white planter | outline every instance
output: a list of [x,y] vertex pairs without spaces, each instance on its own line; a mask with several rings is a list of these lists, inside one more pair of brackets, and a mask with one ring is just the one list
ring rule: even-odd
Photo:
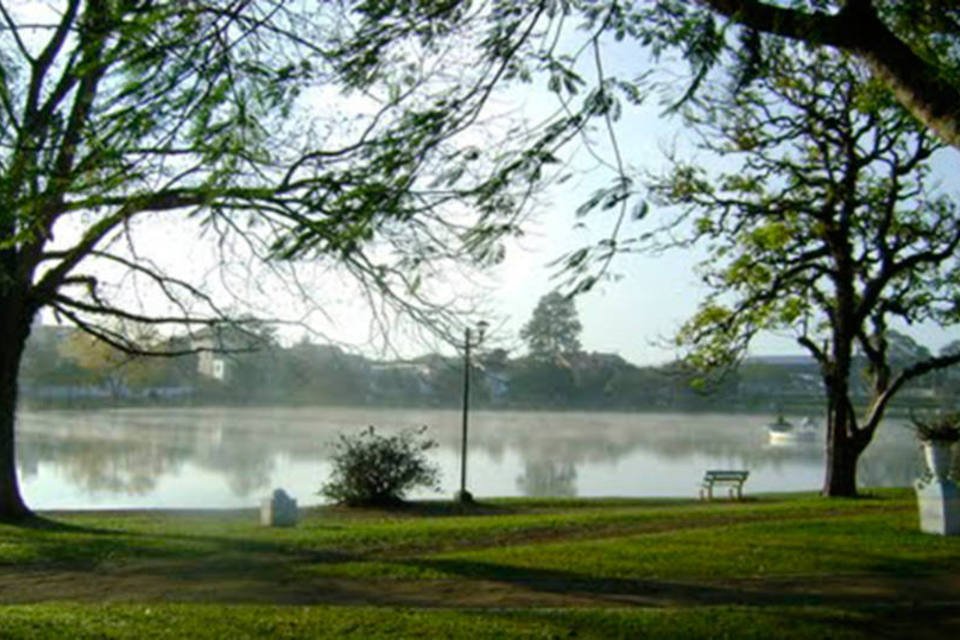
[[951,470],[952,458],[952,451],[953,443],[949,442],[935,441],[923,441],[923,446],[924,454],[928,469],[936,480],[945,480],[949,475]]
[[956,484],[949,480],[938,480],[934,479],[929,481],[919,481],[916,485],[919,513],[920,526],[921,530],[928,533],[949,536],[960,535],[960,493]]

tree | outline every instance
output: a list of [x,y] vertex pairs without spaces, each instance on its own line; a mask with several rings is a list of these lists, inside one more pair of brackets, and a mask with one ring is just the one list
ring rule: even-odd
[[569,364],[562,361],[544,360],[527,358],[521,360],[512,367],[510,381],[510,394],[511,400],[541,408],[546,407],[569,406],[576,393],[574,374]]
[[[957,207],[950,199],[928,188],[929,161],[941,146],[848,57],[789,46],[772,60],[768,74],[734,96],[709,96],[688,111],[688,120],[702,136],[704,148],[727,159],[735,169],[711,176],[700,165],[675,161],[669,172],[650,181],[652,193],[659,203],[680,207],[680,219],[668,222],[675,232],[686,231],[679,245],[702,244],[709,254],[700,267],[710,294],[678,334],[678,343],[687,350],[688,361],[707,371],[737,362],[757,332],[768,329],[790,331],[819,364],[825,388],[828,420],[827,461],[824,495],[855,496],[857,459],[872,439],[893,396],[911,379],[960,362],[960,355],[933,356],[917,348],[904,360],[904,342],[890,327],[895,322],[953,324],[960,316]],[[869,404],[860,415],[851,400],[851,377],[858,350],[866,361]]]
[[68,335],[57,328],[47,327],[41,330],[33,332],[30,340],[25,349],[21,364],[19,377],[22,385],[41,386],[55,384],[78,384],[88,376],[72,362],[65,361],[60,354],[60,347],[64,335]]
[[[752,0],[655,0],[469,1],[456,0],[440,3],[404,2],[345,2],[350,14],[336,51],[337,65],[349,87],[362,91],[417,94],[424,108],[405,120],[396,135],[415,140],[427,136],[444,169],[436,182],[455,191],[450,200],[431,199],[431,206],[455,202],[481,212],[481,224],[464,232],[468,242],[483,245],[477,254],[495,260],[500,254],[489,249],[491,240],[520,232],[522,218],[539,187],[567,178],[567,156],[584,147],[612,173],[610,183],[586,197],[576,215],[611,209],[615,216],[608,235],[594,245],[577,249],[557,259],[564,288],[575,294],[592,289],[629,242],[622,237],[626,220],[643,218],[649,209],[631,172],[625,146],[617,138],[616,122],[628,108],[642,103],[660,88],[673,103],[666,112],[673,113],[725,73],[724,82],[733,93],[764,76],[771,65],[766,52],[793,38],[828,49],[839,48],[867,62],[877,79],[944,141],[959,146],[960,93],[960,12],[950,4],[935,0],[795,0],[789,3]],[[535,82],[557,98],[558,107],[537,122],[501,127],[500,135],[484,137],[496,144],[479,146],[463,136],[479,122],[489,122],[488,102],[498,89]],[[437,77],[433,83],[406,79],[411,69],[455,67],[464,71],[455,78]],[[673,63],[666,78],[655,74],[661,62],[677,58],[690,64],[690,81],[678,84]],[[306,247],[315,242],[308,231],[299,238]]]
[[897,331],[887,330],[888,355],[891,365],[898,369],[903,369],[932,358],[930,350],[909,336]]
[[[129,354],[89,334],[75,330],[58,348],[63,356],[91,374],[97,382],[105,383],[113,397],[120,397],[131,384],[141,384],[160,379],[163,374],[163,367],[158,360]],[[130,338],[144,349],[148,349],[149,342],[157,339],[147,327],[146,333]]]
[[[191,221],[222,252],[235,251],[238,263],[270,258],[277,270],[283,261],[328,259],[364,286],[365,295],[384,304],[440,326],[454,317],[455,302],[434,303],[420,277],[468,254],[481,259],[496,253],[486,226],[500,223],[495,202],[475,215],[490,219],[475,225],[472,215],[432,216],[434,204],[452,197],[450,189],[424,187],[419,177],[434,172],[438,138],[435,103],[423,105],[412,89],[428,81],[428,71],[407,74],[386,92],[347,97],[334,88],[339,72],[348,73],[337,50],[340,4],[322,2],[312,9],[284,0],[193,1],[111,0],[62,0],[56,3],[3,2],[0,12],[0,336],[0,518],[30,514],[20,494],[15,467],[15,415],[18,369],[33,320],[43,307],[121,352],[146,355],[138,345],[111,327],[114,320],[164,327],[184,323],[196,330],[232,321],[221,299],[206,286],[212,279],[192,282],[164,268],[137,246],[144,223],[162,218]],[[162,351],[166,355],[203,349],[190,345]],[[340,118],[349,98],[355,117]]]
[[574,300],[557,292],[551,292],[540,299],[529,321],[520,331],[520,336],[527,344],[530,355],[537,360],[554,361],[562,355],[580,352],[579,335],[583,329],[579,320]]
[[363,360],[362,356],[350,355],[334,345],[315,345],[305,339],[286,351],[283,361],[285,365],[279,373],[280,382],[279,386],[289,398],[302,403],[307,402],[327,404],[349,404],[363,401],[366,397],[367,381],[364,375]]
[[[392,88],[411,66],[455,66],[466,71],[455,80],[447,78],[411,89],[437,108],[429,114],[437,149],[487,117],[486,104],[499,88],[537,82],[556,97],[559,108],[535,124],[507,128],[488,149],[469,144],[445,156],[448,186],[484,170],[491,171],[470,188],[457,189],[457,199],[490,216],[467,236],[480,241],[519,231],[516,224],[538,188],[567,177],[567,156],[578,140],[612,172],[610,183],[586,197],[576,215],[609,210],[615,215],[609,234],[594,245],[577,249],[557,259],[564,289],[576,294],[589,290],[606,274],[614,258],[632,243],[623,237],[626,220],[644,218],[650,209],[630,169],[626,147],[617,139],[616,122],[628,108],[642,103],[659,88],[668,94],[671,114],[721,80],[732,94],[767,74],[772,65],[767,52],[793,39],[829,50],[839,48],[868,63],[876,79],[944,141],[959,146],[960,93],[960,9],[938,0],[795,0],[790,3],[753,0],[652,0],[648,2],[575,0],[510,2],[499,0],[477,3],[456,0],[442,3],[350,3],[351,27],[345,31],[337,59],[349,85],[362,90]],[[688,83],[677,83],[674,63],[666,80],[654,74],[661,61],[678,58],[691,66]]]
[[[457,198],[484,212],[484,224],[467,232],[469,240],[481,241],[519,231],[516,222],[538,186],[567,176],[563,157],[578,139],[613,172],[611,183],[590,195],[576,212],[580,217],[594,210],[615,210],[616,216],[610,234],[595,245],[570,252],[557,262],[568,278],[563,284],[576,293],[592,289],[624,245],[621,235],[626,219],[644,217],[648,209],[630,172],[624,146],[617,139],[615,123],[628,107],[642,103],[657,88],[666,89],[673,113],[721,76],[733,93],[766,74],[770,64],[766,51],[791,40],[855,55],[872,69],[875,78],[932,131],[954,147],[960,144],[960,8],[941,0],[795,0],[789,2],[750,0],[653,0],[646,2],[619,0],[508,1],[346,3],[352,15],[337,52],[338,64],[349,87],[402,92],[409,84],[402,81],[410,68],[455,66],[465,71],[454,80],[444,78],[410,88],[434,107],[408,122],[429,121],[435,149],[485,120],[485,107],[498,88],[537,81],[558,99],[559,108],[534,125],[510,127],[489,150],[468,144],[445,155],[444,183],[450,186],[485,169],[491,172],[468,188],[457,189]],[[673,64],[666,80],[652,75],[661,61],[676,58],[690,64],[690,81],[678,84]],[[602,149],[595,132],[607,138]],[[486,168],[476,160],[487,157]]]

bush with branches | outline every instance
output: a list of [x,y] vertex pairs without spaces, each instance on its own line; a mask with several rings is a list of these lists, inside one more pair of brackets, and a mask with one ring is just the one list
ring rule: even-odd
[[960,440],[960,412],[950,412],[946,413],[940,413],[925,417],[920,417],[911,414],[912,428],[920,442],[931,442],[954,443]]
[[372,425],[354,435],[341,434],[333,446],[334,452],[332,458],[333,468],[329,480],[321,487],[320,494],[336,503],[351,506],[389,506],[402,504],[407,493],[415,488],[423,487],[439,491],[439,468],[428,460],[427,452],[437,447],[436,441],[425,436],[426,426],[415,429],[405,429],[393,435],[381,435]]

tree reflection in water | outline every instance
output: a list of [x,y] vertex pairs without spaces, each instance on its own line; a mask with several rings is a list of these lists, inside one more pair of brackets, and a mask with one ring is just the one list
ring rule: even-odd
[[58,420],[52,429],[44,430],[28,429],[21,433],[18,442],[18,464],[22,476],[26,481],[38,474],[41,465],[50,464],[60,470],[70,484],[94,494],[101,493],[123,495],[146,495],[153,491],[159,478],[165,475],[175,475],[192,455],[192,448],[185,440],[185,434],[178,430],[163,433],[151,432],[151,426],[129,422],[121,428],[102,423],[93,424],[80,418],[74,426]]
[[205,447],[202,451],[197,451],[195,462],[199,467],[219,473],[226,477],[228,485],[235,496],[242,497],[249,496],[260,490],[269,488],[270,479],[275,469],[275,453],[264,446],[264,439],[258,434],[247,430],[220,428],[216,446]]
[[574,463],[569,461],[559,461],[547,459],[533,460],[527,459],[524,463],[524,473],[516,478],[517,487],[523,495],[531,497],[573,497],[577,495],[576,481],[577,477],[577,471]]
[[[339,432],[349,432],[373,423],[383,431],[426,424],[441,446],[437,453],[441,463],[455,466],[458,453],[458,412],[441,410],[200,408],[25,413],[19,417],[19,462],[23,482],[64,482],[83,493],[143,496],[143,506],[180,504],[178,496],[159,498],[159,480],[175,478],[180,491],[191,483],[190,476],[200,474],[213,503],[223,490],[244,501],[277,482],[305,497],[314,495],[323,479],[321,472],[329,455],[328,445]],[[488,482],[514,479],[513,485],[496,484],[498,494],[538,496],[610,495],[690,495],[692,484],[705,468],[729,465],[752,470],[751,491],[817,490],[819,481],[797,486],[798,472],[806,479],[822,476],[823,446],[769,447],[764,426],[769,417],[708,414],[652,414],[498,412],[480,411],[475,413],[471,453],[485,469]],[[861,486],[909,486],[922,468],[913,435],[893,422],[882,427],[860,464]],[[484,496],[484,476],[478,473],[476,489]],[[222,478],[225,488],[211,487],[211,478]],[[223,499],[219,506],[238,504],[237,500]]]

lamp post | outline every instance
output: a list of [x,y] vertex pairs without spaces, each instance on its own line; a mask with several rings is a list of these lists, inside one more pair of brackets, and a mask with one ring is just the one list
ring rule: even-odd
[[[473,496],[466,490],[467,462],[468,430],[471,360],[471,349],[472,343],[471,330],[468,326],[465,330],[464,346],[463,386],[462,409],[462,424],[461,443],[460,488],[454,499],[461,503],[473,503]],[[488,326],[487,321],[479,321],[477,325],[477,333],[476,346],[479,346],[483,339],[485,331]]]

